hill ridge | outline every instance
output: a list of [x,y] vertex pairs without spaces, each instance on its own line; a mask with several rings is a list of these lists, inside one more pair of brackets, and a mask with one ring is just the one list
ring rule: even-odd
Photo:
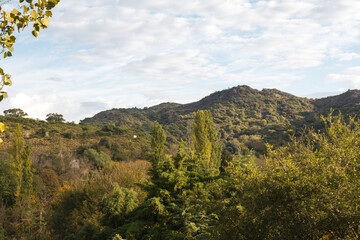
[[286,142],[291,134],[295,134],[305,127],[310,127],[320,128],[321,125],[319,116],[328,114],[332,108],[345,114],[353,114],[360,111],[360,90],[350,90],[342,94],[319,99],[300,97],[281,91],[277,89],[265,88],[261,90],[254,89],[245,85],[240,85],[234,87],[212,93],[198,101],[186,104],[172,103],[168,102],[159,104],[151,107],[141,109],[137,108],[130,108],[114,109],[101,112],[90,118],[83,119],[82,123],[110,124],[133,127],[150,130],[153,122],[156,121],[163,125],[170,140],[177,141],[176,139],[186,138],[189,131],[189,121],[192,121],[195,112],[199,110],[210,110],[222,138],[228,141],[233,140],[245,141],[245,136],[256,136],[263,141],[267,141],[276,144],[280,142]]

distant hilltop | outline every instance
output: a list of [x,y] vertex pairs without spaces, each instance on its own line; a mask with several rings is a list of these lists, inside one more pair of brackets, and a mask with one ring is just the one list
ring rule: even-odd
[[360,90],[350,90],[342,94],[318,99],[314,99],[294,96],[294,95],[274,89],[264,89],[260,91],[247,86],[243,85],[213,93],[196,102],[187,104],[169,103],[164,103],[144,109],[130,108],[126,109],[122,108],[103,111],[90,118],[82,119],[82,123],[110,124],[150,129],[153,121],[157,121],[164,126],[169,135],[175,139],[179,137],[185,138],[188,131],[188,126],[196,111],[205,109],[210,110],[223,138],[229,140],[238,138],[243,135],[258,135],[268,142],[276,142],[286,140],[288,135],[300,130],[307,126],[319,127],[319,116],[328,114],[332,108],[335,113],[339,111],[346,115],[353,115],[359,113],[360,107]]

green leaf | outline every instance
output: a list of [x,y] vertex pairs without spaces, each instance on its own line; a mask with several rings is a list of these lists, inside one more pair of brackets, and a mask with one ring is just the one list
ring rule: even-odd
[[0,74],[3,75],[4,75],[4,71],[1,67],[0,69]]
[[32,31],[33,36],[37,37],[39,34],[39,32],[35,30]]

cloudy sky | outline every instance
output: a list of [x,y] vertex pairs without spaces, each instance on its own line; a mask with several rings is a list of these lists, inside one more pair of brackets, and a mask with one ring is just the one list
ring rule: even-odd
[[0,103],[0,111],[10,108],[22,108],[30,117],[44,119],[48,112],[62,113],[67,121],[77,121],[103,110],[114,108],[151,106],[163,102],[174,102],[185,103],[195,101],[215,91],[245,84],[257,89],[276,88],[299,96],[318,97],[338,94],[349,89],[360,88],[360,1],[349,0],[145,0],[62,0],[56,8],[48,29],[43,31],[36,40],[29,32],[23,32],[18,37],[13,57],[1,61],[1,66],[12,75],[13,85],[7,89],[10,98]]

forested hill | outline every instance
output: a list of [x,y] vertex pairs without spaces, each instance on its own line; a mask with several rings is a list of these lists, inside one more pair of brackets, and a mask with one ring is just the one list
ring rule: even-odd
[[[65,123],[60,114],[52,114],[54,118],[44,121],[25,118],[22,109],[8,109],[0,119],[8,128],[2,135],[0,159],[0,239],[86,239],[90,240],[115,239],[291,239],[359,239],[360,233],[359,218],[360,170],[360,120],[331,116],[320,120],[319,115],[333,108],[335,114],[340,110],[346,114],[355,114],[359,108],[360,91],[352,90],[340,95],[321,99],[300,98],[274,89],[255,90],[245,86],[240,86],[212,94],[197,102],[189,104],[166,103],[144,109],[115,109],[97,114],[94,118],[85,121],[96,123]],[[218,126],[214,126],[209,110],[193,112],[199,109],[210,109]],[[275,145],[271,151],[266,151],[265,142]],[[167,130],[167,140],[162,127],[153,120],[158,120]],[[323,131],[306,130],[303,126],[311,126]],[[298,138],[288,139],[291,134],[303,134]],[[223,140],[215,137],[218,129]],[[179,143],[182,137],[189,144]],[[288,143],[280,148],[282,142]]]
[[245,86],[238,86],[226,90],[215,92],[197,102],[187,104],[167,103],[163,103],[152,107],[141,109],[136,108],[126,109],[114,109],[98,113],[94,117],[85,119],[81,122],[88,123],[94,123],[124,125],[143,128],[146,130],[150,129],[153,121],[157,121],[162,125],[168,133],[170,140],[182,138],[186,139],[189,131],[189,122],[193,117],[196,111],[208,109],[213,113],[214,121],[218,126],[222,138],[229,141],[234,140],[239,142],[247,147],[261,152],[264,148],[264,142],[277,143],[287,141],[289,135],[302,131],[305,126],[320,127],[319,122],[319,115],[328,113],[330,109],[339,110],[347,114],[355,114],[359,111],[360,94],[360,90],[351,90],[340,95],[319,99],[312,99],[299,97],[274,89],[264,89],[261,91]]
[[340,111],[345,114],[354,115],[355,115],[359,114],[360,106],[360,90],[348,90],[348,91],[342,94],[338,95],[315,100],[314,103],[315,108],[316,106],[316,112],[321,113],[327,113],[331,108],[335,110],[336,111]]

